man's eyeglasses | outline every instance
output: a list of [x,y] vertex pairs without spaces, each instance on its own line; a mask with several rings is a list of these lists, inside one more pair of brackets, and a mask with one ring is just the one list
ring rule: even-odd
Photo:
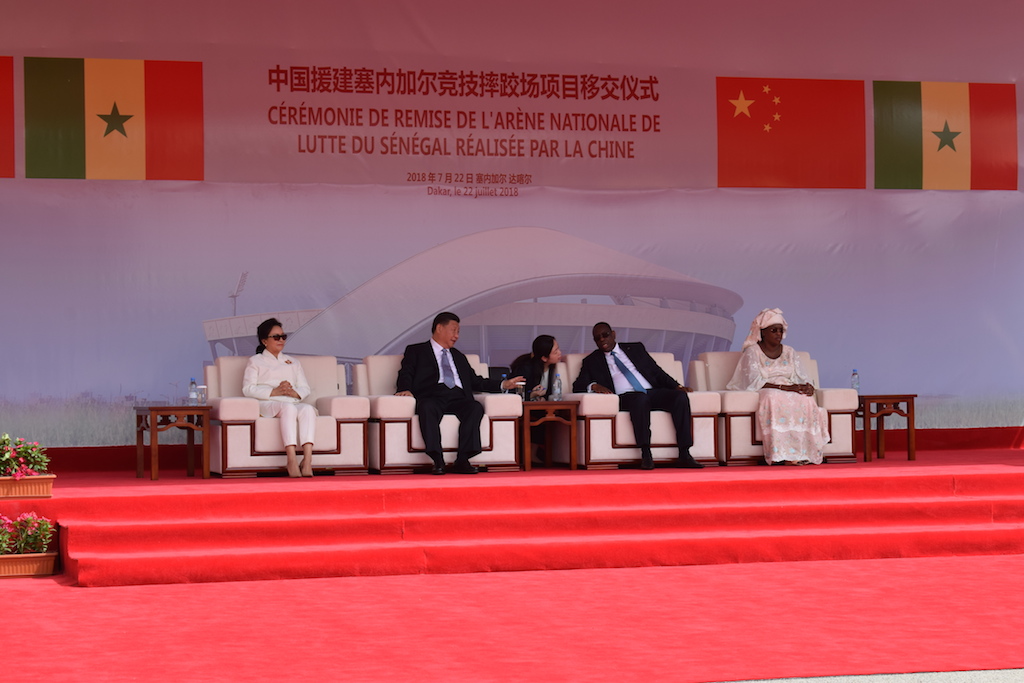
[[278,334],[274,335],[270,335],[267,339],[272,339],[276,341],[286,341],[288,337],[288,334]]

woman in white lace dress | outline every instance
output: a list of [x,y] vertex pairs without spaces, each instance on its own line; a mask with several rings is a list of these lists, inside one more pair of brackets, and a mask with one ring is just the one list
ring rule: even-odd
[[734,391],[758,391],[759,399],[757,416],[763,437],[766,464],[802,465],[822,463],[824,445],[830,441],[826,411],[818,406],[814,397],[815,389],[793,348],[782,344],[788,327],[780,309],[764,309],[753,321],[748,338],[744,341],[742,355],[727,389]]

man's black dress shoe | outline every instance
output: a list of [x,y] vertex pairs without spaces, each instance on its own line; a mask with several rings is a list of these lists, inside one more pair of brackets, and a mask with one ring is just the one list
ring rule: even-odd
[[646,470],[654,470],[654,465],[653,456],[650,451],[645,451],[647,452],[642,452],[641,469]]
[[431,472],[432,475],[441,475],[445,474],[445,462],[442,455],[433,453],[428,453],[428,455],[431,459],[433,463],[433,468]]
[[673,467],[680,468],[700,469],[705,467],[704,465],[698,462],[690,455],[686,454],[685,456],[679,456],[673,463]]
[[456,460],[454,464],[451,467],[451,472],[459,474],[477,474],[479,470],[478,468],[467,461]]

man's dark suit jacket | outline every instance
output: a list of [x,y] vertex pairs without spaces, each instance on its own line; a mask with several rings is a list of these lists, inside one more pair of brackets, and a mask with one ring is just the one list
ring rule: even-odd
[[[406,346],[396,384],[397,391],[410,391],[417,399],[439,394],[442,390],[447,390],[441,382],[438,365],[429,341]],[[476,374],[465,355],[453,347],[450,352],[466,395],[471,398],[474,392],[495,392],[500,390],[500,381],[485,379]]]
[[[619,342],[617,346],[631,361],[636,368],[654,388],[676,389],[680,386],[678,382],[661,368],[648,353],[641,342],[623,343]],[[578,393],[587,392],[590,384],[594,382],[614,392],[615,388],[604,352],[598,349],[584,358],[579,376],[573,384],[573,391]]]

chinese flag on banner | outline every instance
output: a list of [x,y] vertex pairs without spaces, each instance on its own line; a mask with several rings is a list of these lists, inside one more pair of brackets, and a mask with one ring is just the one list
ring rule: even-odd
[[864,81],[718,77],[717,81],[718,187],[845,188],[866,188],[866,150],[865,85]]
[[0,56],[0,177],[7,178],[14,178],[14,108],[13,57],[7,56]]

